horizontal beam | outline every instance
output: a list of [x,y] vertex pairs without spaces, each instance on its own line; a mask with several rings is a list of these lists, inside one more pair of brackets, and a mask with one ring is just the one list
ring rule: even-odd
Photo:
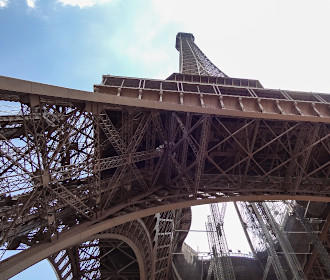
[[[102,85],[94,87],[98,92],[81,91],[73,89],[49,85],[0,76],[0,100],[15,100],[19,101],[21,97],[28,97],[34,95],[43,98],[48,98],[47,102],[59,102],[60,100],[78,103],[85,104],[87,110],[93,110],[93,104],[102,104],[105,108],[110,105],[116,105],[136,107],[151,109],[174,111],[189,112],[237,117],[280,120],[295,121],[302,121],[330,123],[330,115],[329,104],[325,101],[320,102],[289,100],[285,99],[267,98],[248,96],[224,95],[219,93],[215,94],[192,92],[184,92],[180,89],[167,90],[163,89],[158,90],[152,89],[142,89],[138,87],[106,86]],[[167,83],[178,83],[173,81],[167,81]],[[235,91],[240,91],[243,89],[239,87]]]
[[227,77],[206,76],[200,75],[195,75],[179,73],[173,73],[165,80],[170,80],[184,82],[200,83],[215,84],[221,85],[238,86],[245,86],[253,88],[264,88],[258,80],[246,79]]
[[[313,95],[300,94],[296,93],[297,99],[295,100],[288,95],[276,90],[254,89],[240,87],[210,86],[209,84],[204,93],[201,89],[203,84],[188,84],[172,81],[165,81],[159,82],[154,86],[155,81],[147,80],[136,80],[128,78],[112,78],[107,84],[97,85],[94,88],[97,93],[109,94],[114,97],[117,104],[140,107],[207,114],[221,115],[226,116],[265,119],[271,119],[293,121],[304,121],[330,123],[330,115],[329,104],[324,100]],[[120,83],[113,79],[119,79]],[[306,101],[310,99],[314,101]]]

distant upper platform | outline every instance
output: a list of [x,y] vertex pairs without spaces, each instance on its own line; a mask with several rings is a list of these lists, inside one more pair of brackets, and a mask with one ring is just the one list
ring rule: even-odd
[[176,37],[176,44],[175,46],[178,51],[180,51],[180,47],[178,46],[180,46],[179,42],[179,38],[185,38],[189,40],[194,41],[195,39],[192,33],[189,33],[179,32]]
[[233,86],[246,87],[259,88],[263,88],[262,84],[257,80],[253,79],[243,79],[239,78],[223,77],[210,76],[200,75],[195,75],[179,73],[173,73],[165,80],[180,81],[184,82],[201,83],[215,84],[222,85]]

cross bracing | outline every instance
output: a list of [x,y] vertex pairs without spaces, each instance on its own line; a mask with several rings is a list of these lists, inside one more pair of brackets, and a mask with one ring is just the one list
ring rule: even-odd
[[[0,99],[15,108],[15,112],[5,112],[0,118],[0,135],[1,227],[1,240],[3,248],[14,249],[21,247],[31,248],[0,264],[0,270],[7,278],[38,261],[75,245],[94,240],[95,235],[134,220],[163,212],[169,229],[162,236],[171,235],[178,218],[171,210],[204,203],[235,200],[298,199],[329,202],[329,157],[330,153],[329,138],[329,99],[328,95],[265,89],[255,80],[231,79],[215,68],[189,43],[193,52],[191,71],[182,70],[184,76],[175,75],[167,80],[157,80],[121,77],[104,76],[102,84],[95,86],[95,92],[85,92],[4,77],[0,77]],[[170,267],[171,254],[162,250],[159,258]],[[183,237],[177,236],[165,245],[171,251]],[[159,274],[161,279],[168,277],[169,269],[165,267]],[[159,251],[156,240],[152,249],[154,254]],[[185,63],[185,55],[181,53],[181,60]],[[150,227],[147,232],[154,230]]]

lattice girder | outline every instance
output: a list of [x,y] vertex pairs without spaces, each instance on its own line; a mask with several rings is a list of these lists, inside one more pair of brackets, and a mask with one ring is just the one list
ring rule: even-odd
[[[16,107],[16,112],[0,116],[0,238],[3,249],[25,248],[23,252],[0,263],[0,271],[4,277],[11,277],[23,269],[58,252],[66,251],[62,257],[80,253],[79,249],[72,249],[102,233],[125,228],[134,220],[163,212],[167,215],[173,215],[158,232],[173,237],[162,240],[167,246],[166,252],[158,246],[157,237],[152,251],[158,263],[167,264],[162,272],[155,264],[153,273],[159,271],[159,279],[167,277],[173,249],[180,238],[173,234],[177,216],[171,210],[209,202],[236,200],[299,199],[330,202],[329,156],[330,116],[328,95],[279,90],[264,89],[258,81],[229,78],[208,60],[195,43],[192,34],[178,33],[177,47],[180,52],[181,70],[185,75],[174,74],[167,80],[140,79],[105,75],[101,84],[94,87],[95,92],[81,91],[14,79],[0,76],[0,105]],[[65,279],[75,269],[75,274],[87,273],[90,278],[102,272],[96,267],[94,252],[83,268],[76,262],[58,269]],[[91,241],[83,245],[100,254],[99,243]],[[118,235],[123,236],[131,233],[122,231]]]
[[226,75],[214,65],[198,47],[194,42],[194,36],[190,33],[178,33],[176,39],[176,48],[180,54],[180,72],[186,74],[193,74],[211,76],[218,77],[226,77]]
[[[3,221],[2,227],[6,241],[12,242],[11,237],[19,237],[18,241],[30,245],[45,240],[45,236],[57,237],[53,233],[74,227],[73,214],[80,223],[89,219],[99,221],[117,212],[120,215],[132,211],[166,205],[184,201],[191,205],[195,200],[230,196],[263,194],[306,195],[327,201],[329,195],[328,150],[329,125],[298,122],[289,122],[265,120],[252,120],[240,118],[227,118],[210,115],[207,118],[209,128],[208,137],[205,139],[205,115],[196,114],[175,113],[159,111],[156,115],[153,111],[132,109],[130,114],[134,116],[130,128],[123,128],[120,120],[123,116],[117,108],[103,110],[112,120],[116,137],[130,139],[132,144],[122,144],[126,152],[122,152],[115,148],[116,144],[100,131],[100,142],[85,142],[95,136],[85,137],[85,129],[92,132],[96,126],[102,127],[97,113],[88,113],[72,105],[68,108],[77,116],[84,116],[82,129],[67,124],[63,121],[50,128],[53,133],[44,128],[42,142],[37,131],[33,139],[30,126],[24,130],[24,134],[31,148],[31,154],[37,154],[41,147],[54,150],[52,158],[58,159],[48,168],[50,176],[35,174],[19,163],[24,161],[24,152],[17,149],[9,139],[2,142],[11,158],[15,169],[7,169],[24,177],[26,192],[15,197],[11,196],[20,191],[14,181],[8,181],[9,176],[5,176],[9,190],[6,200],[21,201],[3,209],[8,217],[15,217],[18,211],[25,211],[24,219],[16,219],[15,223]],[[81,159],[76,157],[78,162],[72,165],[60,165],[64,158],[54,154],[60,150],[57,136],[65,125],[69,135],[82,137],[83,148],[75,148],[72,153],[81,154]],[[93,143],[101,143],[95,148],[101,152],[97,159],[92,152],[87,160],[85,150],[92,151]],[[35,127],[41,127],[48,121],[39,114],[39,118],[33,120]],[[63,191],[57,191],[59,185],[69,192],[72,197],[80,198],[71,203],[70,197],[63,196]],[[41,168],[36,168],[33,160],[32,165],[37,171],[43,169],[47,161],[45,157],[39,156],[45,161],[40,163]],[[96,190],[91,188],[99,177],[97,186],[102,199],[98,200]],[[45,198],[45,193],[50,204],[45,207],[45,200],[37,197]],[[127,130],[131,130],[131,136],[121,136]],[[47,189],[52,189],[53,199],[48,194]],[[205,166],[200,170],[202,158]],[[70,211],[65,214],[68,207],[75,212]],[[41,106],[60,106],[45,104]],[[125,176],[129,172],[134,176]],[[24,176],[33,177],[33,181]],[[45,219],[42,213],[48,213]],[[69,212],[71,219],[66,219]],[[59,120],[67,120],[63,116]],[[196,186],[191,182],[199,182]],[[125,207],[125,213],[120,212]],[[149,135],[156,135],[154,139]],[[314,136],[310,137],[311,130]],[[37,114],[33,112],[26,115]]]

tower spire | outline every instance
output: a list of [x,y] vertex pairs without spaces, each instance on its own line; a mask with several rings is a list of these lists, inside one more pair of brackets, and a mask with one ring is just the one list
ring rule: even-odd
[[228,76],[224,73],[214,65],[198,47],[194,42],[194,37],[192,33],[187,33],[179,32],[176,37],[176,48],[180,54],[180,73],[189,74],[201,75],[221,77],[226,77]]

